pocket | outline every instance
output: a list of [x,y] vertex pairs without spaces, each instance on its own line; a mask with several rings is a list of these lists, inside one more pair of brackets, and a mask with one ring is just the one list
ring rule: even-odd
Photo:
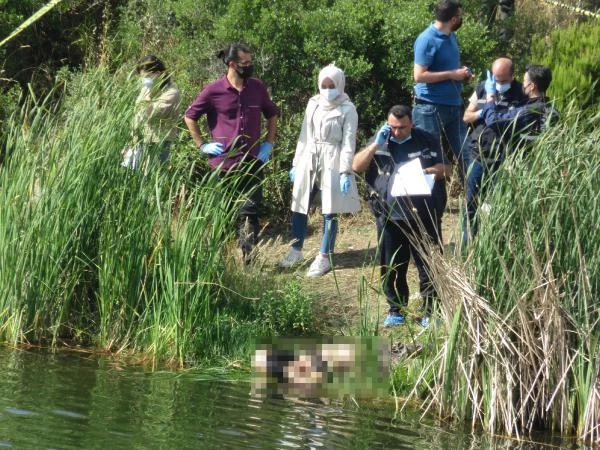
[[246,112],[246,119],[247,123],[253,124],[254,123],[260,123],[261,108],[260,105],[251,105],[247,107]]
[[425,104],[421,104],[417,105],[414,105],[412,113],[412,118],[414,126],[429,132],[435,135],[439,135],[439,126],[438,113],[435,105]]

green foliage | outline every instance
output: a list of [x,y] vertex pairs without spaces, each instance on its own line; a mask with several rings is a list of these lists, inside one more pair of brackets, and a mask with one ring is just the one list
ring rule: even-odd
[[548,38],[540,37],[534,41],[532,51],[532,61],[545,65],[551,68],[553,72],[553,79],[549,89],[549,94],[556,99],[557,103],[563,110],[571,101],[575,101],[575,105],[583,110],[589,109],[596,112],[600,104],[600,53],[600,20],[592,20],[588,22],[578,23],[566,29],[554,29]]
[[259,317],[259,321],[264,327],[267,335],[280,335],[285,336],[311,333],[315,328],[315,318],[313,314],[311,299],[302,290],[301,286],[298,282],[292,281],[286,285],[282,291],[275,291],[269,290],[265,292],[257,303],[256,307]]
[[[111,0],[104,2],[89,2],[81,0],[64,0],[0,49],[2,77],[12,79],[24,86],[28,83],[34,83],[35,91],[47,93],[53,86],[55,72],[63,66],[78,67],[83,63],[86,53],[95,54],[95,50],[101,46],[102,31],[111,20],[109,12],[126,0]],[[14,1],[0,0],[0,40],[6,37],[27,19],[48,3],[43,0],[30,0]]]

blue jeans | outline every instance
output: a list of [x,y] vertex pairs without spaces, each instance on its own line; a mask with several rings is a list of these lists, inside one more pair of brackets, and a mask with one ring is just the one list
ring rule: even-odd
[[[323,254],[333,253],[338,225],[337,216],[334,214],[323,214],[323,235],[321,243],[320,252]],[[292,232],[294,239],[292,246],[295,250],[300,250],[303,248],[304,240],[307,230],[307,222],[308,216],[302,213],[294,212],[292,214]]]
[[412,112],[412,119],[414,126],[422,129],[440,138],[444,136],[456,159],[461,177],[466,173],[465,154],[463,151],[467,133],[467,129],[466,124],[462,121],[463,110],[462,106],[454,106],[424,103],[426,104],[414,104]]
[[464,245],[474,238],[477,233],[478,225],[477,214],[480,202],[480,198],[484,197],[493,186],[495,175],[499,166],[500,162],[493,162],[488,164],[484,163],[477,159],[473,159],[470,163],[468,170],[466,184],[466,213],[463,222],[463,236],[462,240]]

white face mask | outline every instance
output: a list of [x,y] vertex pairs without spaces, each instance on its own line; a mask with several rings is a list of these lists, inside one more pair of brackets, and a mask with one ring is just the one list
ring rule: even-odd
[[511,83],[496,83],[496,91],[500,94],[502,94],[506,92],[510,89],[511,85]]
[[328,89],[320,88],[320,93],[321,97],[322,97],[329,102],[333,101],[339,94],[338,89],[334,88],[332,89]]
[[401,144],[411,139],[411,135],[410,134],[405,137],[406,138],[400,139],[396,138],[392,136],[391,138],[390,136],[390,141],[394,142],[398,144]]
[[141,79],[141,83],[143,87],[145,87],[149,88],[153,85],[154,81],[153,78],[147,77],[142,77]]

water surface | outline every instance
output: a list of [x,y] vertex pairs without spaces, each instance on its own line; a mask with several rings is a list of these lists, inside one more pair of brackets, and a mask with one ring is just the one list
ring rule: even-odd
[[361,403],[335,401],[328,405],[277,399],[261,400],[249,397],[250,383],[215,378],[199,372],[153,372],[140,366],[123,366],[121,360],[85,353],[12,350],[0,347],[0,448],[92,449],[247,448],[260,449],[331,448],[461,449],[521,448],[531,450],[566,447],[568,442],[544,437],[545,444],[519,444],[512,440],[492,439],[488,436],[475,436],[432,421],[419,424],[417,412],[396,415],[393,401]]

